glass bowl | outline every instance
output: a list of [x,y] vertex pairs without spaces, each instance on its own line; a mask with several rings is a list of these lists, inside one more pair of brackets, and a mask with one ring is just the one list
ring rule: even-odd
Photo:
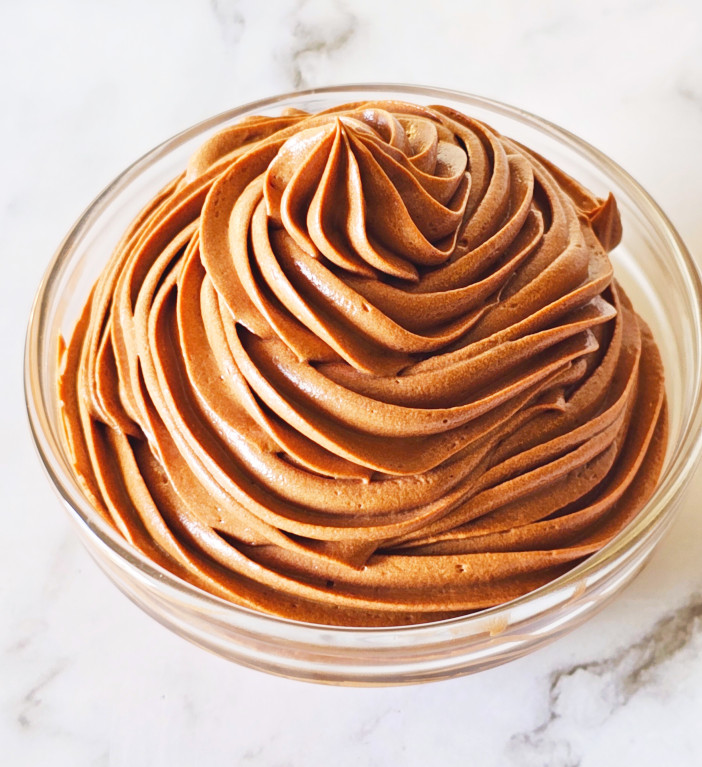
[[[61,243],[38,290],[28,326],[25,355],[25,391],[30,425],[43,465],[87,548],[99,565],[131,600],[172,630],[196,644],[246,666],[297,679],[359,685],[414,683],[451,677],[488,668],[528,653],[576,627],[609,601],[643,566],[675,515],[700,453],[702,426],[702,362],[701,283],[694,262],[669,221],[649,196],[627,173],[600,152],[567,131],[514,107],[463,93],[414,86],[363,85],[308,90],[247,104],[205,121],[162,143],[125,170],[94,200]],[[59,337],[68,338],[93,284],[127,224],[154,193],[184,168],[190,155],[209,134],[249,114],[277,114],[288,106],[315,112],[344,102],[392,97],[424,104],[439,103],[459,109],[546,156],[602,197],[612,190],[618,201],[624,225],[624,239],[612,255],[616,274],[658,340],[666,371],[670,424],[669,446],[659,487],[635,520],[604,548],[550,584],[508,603],[451,620],[399,628],[337,628],[281,619],[234,605],[207,593],[153,564],[109,527],[87,501],[76,482],[62,438],[56,382]]]

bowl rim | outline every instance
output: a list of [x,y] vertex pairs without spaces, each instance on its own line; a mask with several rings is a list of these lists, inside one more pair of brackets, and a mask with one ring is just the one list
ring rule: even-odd
[[[24,388],[26,409],[34,444],[44,468],[72,518],[113,558],[117,556],[156,588],[174,590],[179,597],[240,619],[243,623],[268,635],[282,635],[300,641],[310,641],[322,631],[354,646],[356,638],[368,639],[402,635],[408,639],[459,628],[465,637],[484,632],[485,620],[492,620],[543,597],[567,590],[597,571],[604,570],[623,554],[636,550],[665,525],[667,507],[688,483],[702,451],[702,281],[699,269],[672,223],[646,190],[618,163],[570,131],[532,113],[500,101],[457,90],[398,83],[351,83],[283,93],[252,101],[209,117],[179,132],[149,150],[116,176],[88,205],[69,230],[50,260],[35,295],[26,332],[24,355]],[[226,601],[205,591],[157,565],[131,545],[96,513],[57,454],[45,405],[47,394],[41,385],[41,349],[46,332],[46,295],[65,269],[73,247],[109,205],[111,200],[154,162],[187,141],[237,117],[295,99],[358,93],[384,95],[451,99],[519,121],[564,144],[618,182],[648,221],[656,224],[657,232],[665,237],[666,247],[676,255],[675,264],[696,312],[694,319],[696,357],[687,374],[693,378],[694,396],[691,411],[682,431],[678,448],[651,498],[638,515],[605,546],[569,571],[541,587],[509,602],[441,621],[393,627],[354,627],[308,623],[261,612]]]

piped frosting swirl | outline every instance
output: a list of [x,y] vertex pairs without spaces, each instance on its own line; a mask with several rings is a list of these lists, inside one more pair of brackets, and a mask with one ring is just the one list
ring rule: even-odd
[[151,200],[126,232],[92,292],[67,348],[59,387],[67,444],[83,489],[104,518],[155,562],[201,588],[241,605],[302,621],[351,625],[391,625],[439,620],[507,601],[551,581],[611,539],[635,516],[653,492],[664,459],[667,425],[663,372],[655,341],[613,276],[608,253],[622,236],[615,198],[598,199],[551,163],[475,120],[448,108],[385,101],[343,105],[323,113],[249,117],[216,134],[199,149],[184,172]]

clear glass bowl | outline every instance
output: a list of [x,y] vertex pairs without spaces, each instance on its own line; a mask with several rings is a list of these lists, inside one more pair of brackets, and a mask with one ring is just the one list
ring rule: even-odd
[[[702,426],[702,362],[701,283],[693,261],[668,219],[642,188],[612,160],[567,131],[511,106],[458,92],[408,86],[366,85],[309,90],[244,105],[194,126],[156,147],[117,177],[84,212],[59,247],[38,290],[28,327],[25,356],[25,391],[30,424],[42,462],[89,552],[120,589],[154,618],[196,644],[241,664],[292,678],[342,684],[400,684],[440,679],[485,669],[523,655],[573,629],[609,601],[643,566],[675,515],[700,453]],[[614,192],[623,217],[624,239],[613,255],[615,273],[654,332],[664,358],[670,414],[670,441],[662,477],[656,492],[637,518],[603,549],[549,585],[506,604],[447,621],[400,628],[334,628],[281,619],[242,608],[204,592],[150,562],[109,527],[91,507],[76,483],[62,438],[56,384],[59,335],[68,338],[91,287],[127,224],[155,192],[184,168],[190,155],[208,135],[248,114],[276,114],[288,106],[316,112],[337,104],[369,98],[397,98],[425,104],[440,103],[456,108],[487,123],[548,157],[599,195]]]

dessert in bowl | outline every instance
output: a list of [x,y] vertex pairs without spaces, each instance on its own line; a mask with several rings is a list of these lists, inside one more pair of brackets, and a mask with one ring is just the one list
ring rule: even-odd
[[[507,660],[573,626],[625,583],[645,559],[675,509],[698,452],[699,283],[690,259],[665,218],[626,174],[576,138],[519,111],[474,97],[419,88],[347,88],[289,95],[237,109],[168,141],[126,171],[87,211],[60,251],[40,292],[28,335],[28,403],[39,451],[97,560],[133,599],[184,636],[241,662],[296,677],[364,683],[415,681],[460,673]],[[71,338],[57,369],[58,334]],[[676,376],[683,359],[693,366],[686,381]]]

